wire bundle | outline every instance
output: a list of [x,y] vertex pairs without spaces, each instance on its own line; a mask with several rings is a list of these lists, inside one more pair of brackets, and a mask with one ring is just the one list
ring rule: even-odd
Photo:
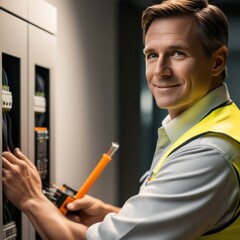
[[[12,122],[11,117],[9,111],[9,109],[4,109],[3,107],[2,112],[2,151],[9,151],[13,152],[14,148],[14,146],[12,138]],[[12,221],[12,217],[14,213],[14,207],[6,198],[4,194],[3,199],[3,223],[6,224]],[[9,91],[9,84],[7,75],[4,69],[2,67],[2,86],[3,90]]]
[[[35,94],[36,96],[40,96],[45,97],[45,82],[43,78],[37,73],[36,74],[36,79]],[[45,119],[45,113],[36,112],[35,117],[35,126],[39,126],[37,127],[43,126]]]

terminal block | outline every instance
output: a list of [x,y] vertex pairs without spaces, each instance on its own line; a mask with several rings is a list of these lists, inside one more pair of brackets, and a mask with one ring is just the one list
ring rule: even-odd
[[45,181],[49,173],[48,166],[48,147],[49,133],[47,128],[43,127],[35,127],[35,143],[36,161],[36,166],[38,170],[40,176],[43,182],[44,181]]
[[2,93],[2,109],[7,110],[8,110],[8,111],[12,109],[13,98],[12,94],[8,89],[8,87],[3,86]]
[[36,95],[35,97],[34,95],[34,111],[40,113],[45,113],[46,111],[46,99],[45,97],[40,95]]
[[14,221],[12,221],[8,223],[3,226],[3,240],[15,240],[17,236],[17,229],[16,225]]

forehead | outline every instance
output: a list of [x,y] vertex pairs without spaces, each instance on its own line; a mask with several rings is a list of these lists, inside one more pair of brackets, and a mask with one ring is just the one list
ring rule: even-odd
[[145,40],[145,44],[148,45],[149,43],[156,42],[169,42],[176,41],[180,43],[180,42],[191,45],[195,43],[196,41],[199,42],[201,41],[197,38],[196,29],[196,24],[191,16],[177,16],[175,17],[168,17],[155,19],[151,24],[146,35]]

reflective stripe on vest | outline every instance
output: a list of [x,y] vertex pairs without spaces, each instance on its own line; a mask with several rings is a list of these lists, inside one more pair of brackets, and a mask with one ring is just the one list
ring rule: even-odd
[[[228,136],[236,141],[240,143],[240,111],[237,106],[233,103],[220,107],[212,111],[198,123],[190,129],[172,144],[170,147],[160,160],[154,169],[149,181],[153,180],[160,169],[169,155],[178,148],[190,140],[198,136],[203,135],[209,133],[219,133]],[[218,232],[203,236],[198,239],[221,240],[235,240],[240,239],[240,216],[232,224]],[[232,163],[239,175],[240,175],[240,167],[239,163]],[[240,209],[236,210],[236,215],[240,210]]]

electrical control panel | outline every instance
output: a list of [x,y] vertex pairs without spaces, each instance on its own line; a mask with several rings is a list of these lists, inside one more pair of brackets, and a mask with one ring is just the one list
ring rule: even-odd
[[[1,111],[2,117],[0,121],[2,126],[1,139],[1,152],[6,151],[13,151],[17,147],[36,165],[44,187],[49,186],[50,181],[54,181],[54,116],[53,112],[54,106],[54,86],[56,31],[56,26],[52,23],[56,23],[56,8],[45,1],[39,0],[25,0],[11,1],[0,0],[0,30],[1,34],[0,49],[0,65],[2,72],[0,80],[2,104]],[[0,192],[0,239],[7,240],[29,240],[40,239],[27,217],[18,210],[5,196],[1,187]],[[48,16],[51,23],[48,25]]]
[[35,124],[34,128],[35,134],[35,164],[39,172],[42,182],[44,188],[49,186],[50,164],[49,147],[50,149],[49,142],[49,134],[50,136],[49,127],[49,113],[50,109],[49,104],[49,69],[44,68],[39,66],[35,66],[35,91],[34,100]]
[[[19,60],[3,53],[2,58],[2,151],[9,151],[13,152],[15,147],[19,147],[20,143],[19,134],[20,127],[19,125],[20,121],[19,116],[19,87],[19,78],[16,74],[19,70]],[[3,239],[17,239],[17,234],[20,234],[21,230],[16,231],[21,228],[21,214],[18,209],[13,206],[3,194],[3,202],[2,206],[3,218]],[[11,62],[12,64],[12,72],[10,67],[9,67]],[[14,67],[16,72],[13,71]],[[14,105],[13,102],[13,97],[14,99]]]

